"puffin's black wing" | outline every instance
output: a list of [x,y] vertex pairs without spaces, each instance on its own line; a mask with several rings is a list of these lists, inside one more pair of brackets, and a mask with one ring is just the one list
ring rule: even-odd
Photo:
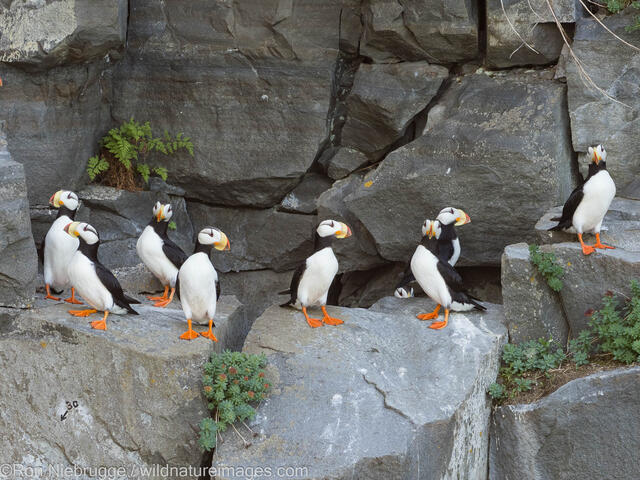
[[461,276],[458,273],[448,262],[439,259],[437,266],[439,272],[445,281],[450,290],[455,291],[460,291],[464,288]]
[[126,309],[129,313],[138,314],[131,306],[130,303],[139,303],[138,301],[125,295],[120,284],[111,271],[110,271],[99,262],[94,262],[95,271],[99,279],[111,294],[116,304],[121,307]]
[[278,293],[281,294],[291,294],[290,300],[280,305],[282,307],[296,304],[297,298],[297,292],[300,280],[306,268],[306,260],[300,264],[295,271],[292,278],[291,282],[290,289]]
[[180,297],[180,290],[179,275],[179,271],[176,278],[175,290],[175,294],[179,300]]
[[437,241],[436,251],[436,255],[442,262],[447,262],[453,257],[454,251],[453,241],[449,240]]
[[479,299],[476,298],[463,291],[457,292],[451,292],[452,298],[453,301],[464,304],[470,304],[474,305],[474,308],[481,311],[487,311],[486,307],[479,303]]
[[167,237],[168,238],[163,238],[163,245],[162,247],[163,251],[169,260],[173,263],[175,267],[179,269],[188,257],[182,249]]
[[583,188],[583,184],[575,188],[565,203],[563,209],[561,217],[552,218],[553,221],[559,221],[558,225],[554,226],[548,230],[552,231],[562,230],[572,226],[572,219],[574,214],[584,195]]
[[415,281],[415,277],[411,269],[410,263],[404,271],[402,277],[396,286],[396,289],[401,288],[405,289],[404,288],[411,283]]
[[215,281],[216,295],[216,300],[219,301],[221,294],[221,288],[219,280],[217,280]]

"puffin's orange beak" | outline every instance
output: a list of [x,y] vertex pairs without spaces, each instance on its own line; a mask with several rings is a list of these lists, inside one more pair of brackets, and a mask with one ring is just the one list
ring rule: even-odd
[[56,194],[55,193],[50,197],[49,202],[49,204],[52,206],[54,206],[54,198]]
[[64,232],[69,233],[69,227],[70,227],[72,223],[68,223],[70,224],[65,225],[64,229],[63,227]]

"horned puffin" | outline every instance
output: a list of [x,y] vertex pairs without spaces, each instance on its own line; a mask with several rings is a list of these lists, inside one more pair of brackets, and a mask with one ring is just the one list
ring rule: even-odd
[[[153,218],[145,228],[137,241],[136,248],[137,254],[146,266],[164,286],[164,292],[161,297],[153,296],[148,297],[149,300],[158,301],[153,306],[164,307],[170,304],[173,299],[175,292],[176,279],[179,269],[187,258],[187,256],[182,249],[169,239],[167,232],[169,222],[173,214],[171,205],[157,202],[153,208]],[[171,292],[169,296],[169,288],[171,288]]]
[[[577,233],[584,254],[589,255],[597,249],[614,249],[615,247],[602,244],[600,240],[600,232],[603,219],[616,193],[615,183],[606,169],[606,152],[602,145],[594,147],[589,147],[588,151],[591,157],[587,179],[572,192],[564,205],[561,217],[552,218],[553,221],[559,221],[558,225],[548,229],[552,231],[565,230]],[[582,237],[583,233],[591,233],[595,233],[596,239],[595,245],[591,246],[585,244]]]
[[[188,331],[178,337],[185,340],[191,340],[200,335],[217,342],[212,330],[214,324],[213,319],[215,315],[217,302],[221,293],[220,285],[217,273],[210,259],[212,248],[219,250],[230,250],[230,243],[226,235],[216,227],[206,227],[200,231],[197,237],[194,253],[186,259],[182,265],[177,276],[176,287],[183,311],[188,323]],[[209,324],[208,332],[196,333],[192,328],[192,321],[208,320]]]
[[[423,230],[437,239],[435,253],[438,258],[449,263],[451,266],[455,266],[459,258],[461,250],[458,236],[454,226],[461,226],[471,222],[469,215],[461,209],[450,207],[445,207],[439,213],[435,220],[426,220],[423,226]],[[413,288],[406,290],[407,285],[415,280],[409,265],[405,271],[402,278],[396,287],[394,295],[399,298],[408,298],[413,296]]]
[[[345,323],[341,320],[330,316],[326,310],[326,302],[330,286],[338,270],[339,265],[332,248],[332,243],[334,238],[344,239],[352,235],[351,229],[344,223],[332,220],[324,220],[317,226],[314,237],[314,253],[301,263],[294,273],[289,289],[278,293],[281,294],[290,294],[290,299],[280,306],[289,306],[300,307],[310,327],[315,328],[324,324],[337,325]],[[307,308],[316,305],[320,305],[324,316],[321,320],[309,317]]]
[[[56,219],[52,224],[45,237],[43,247],[44,278],[46,293],[45,299],[60,300],[60,297],[53,296],[50,292],[60,293],[70,285],[67,269],[68,264],[78,248],[79,242],[77,238],[67,235],[63,228],[74,220],[79,204],[78,196],[73,192],[66,190],[59,190],[50,197],[49,204],[59,210]],[[63,301],[73,304],[83,304],[75,298],[75,289],[71,286],[71,296]]]
[[79,239],[79,246],[68,266],[69,278],[71,283],[91,308],[83,310],[68,310],[71,315],[79,317],[85,317],[98,311],[105,312],[102,320],[91,322],[92,329],[106,330],[106,320],[110,312],[116,314],[137,313],[130,304],[140,302],[125,295],[120,284],[113,274],[105,266],[101,264],[97,257],[100,240],[97,232],[93,226],[83,222],[71,222],[64,227],[64,231],[74,237]]
[[436,329],[442,329],[447,325],[450,310],[459,311],[467,311],[475,309],[483,311],[487,309],[465,292],[461,277],[457,272],[446,260],[439,258],[436,253],[437,245],[437,240],[433,238],[433,231],[427,231],[423,225],[423,240],[416,250],[411,260],[411,270],[417,281],[426,294],[438,304],[433,312],[416,315],[421,320],[437,320],[441,305],[445,310],[445,317],[444,321],[432,323],[429,328]]

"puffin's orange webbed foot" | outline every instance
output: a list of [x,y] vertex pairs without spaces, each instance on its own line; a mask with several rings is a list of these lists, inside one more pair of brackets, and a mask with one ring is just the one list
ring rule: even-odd
[[441,307],[441,305],[437,305],[433,312],[430,313],[420,314],[417,315],[417,318],[421,320],[430,320],[437,319],[439,314],[439,311]]
[[46,296],[43,298],[47,299],[51,299],[57,301],[58,301],[62,298],[52,296],[50,290],[50,285],[48,284],[45,285],[46,291]]
[[209,320],[209,327],[208,331],[199,333],[202,336],[208,338],[214,342],[218,342],[218,340],[213,333],[212,329],[213,325],[213,320]]
[[180,339],[187,340],[192,340],[198,337],[200,335],[192,329],[192,321],[193,320],[189,319],[187,320],[188,324],[188,329],[186,332],[179,336]]
[[429,328],[433,329],[437,329],[437,330],[445,328],[448,324],[449,310],[445,309],[445,317],[444,321],[434,322],[430,325],[429,324]]
[[167,306],[172,302],[175,292],[175,288],[172,288],[169,297],[154,304],[153,306],[155,307],[159,307],[163,308]]
[[148,301],[149,300],[156,301],[164,301],[168,300],[169,286],[165,286],[165,288],[164,292],[162,296],[147,296]]
[[94,321],[90,323],[91,327],[94,329],[103,330],[107,330],[106,324],[106,320],[105,319],[101,319],[103,320]]
[[86,309],[84,310],[67,310],[69,311],[67,312],[76,317],[86,317],[92,314],[97,312],[97,310],[95,309]]
[[344,321],[340,319],[336,318],[330,316],[326,310],[326,306],[322,306],[321,308],[323,312],[324,316],[322,320],[321,321],[326,324],[334,326],[339,325],[344,323]]
[[304,314],[308,324],[311,328],[315,328],[323,326],[322,320],[318,319],[312,318],[307,314],[306,307],[303,307],[302,310]]
[[64,300],[66,302],[71,304],[75,304],[80,305],[84,303],[80,301],[75,298],[75,290],[72,286],[71,291],[71,297]]
[[589,255],[595,251],[595,247],[591,246],[585,244],[582,238],[582,234],[578,234],[578,236],[582,249],[584,255]]
[[596,243],[593,247],[593,248],[600,249],[615,249],[615,247],[607,245],[601,243],[599,234],[596,234]]

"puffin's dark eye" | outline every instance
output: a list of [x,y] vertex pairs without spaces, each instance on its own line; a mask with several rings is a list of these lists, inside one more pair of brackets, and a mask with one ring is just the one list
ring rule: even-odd
[[452,214],[454,214],[454,211],[451,207],[450,212]]
[[335,222],[331,221],[330,225],[333,229],[334,225],[334,223]]

